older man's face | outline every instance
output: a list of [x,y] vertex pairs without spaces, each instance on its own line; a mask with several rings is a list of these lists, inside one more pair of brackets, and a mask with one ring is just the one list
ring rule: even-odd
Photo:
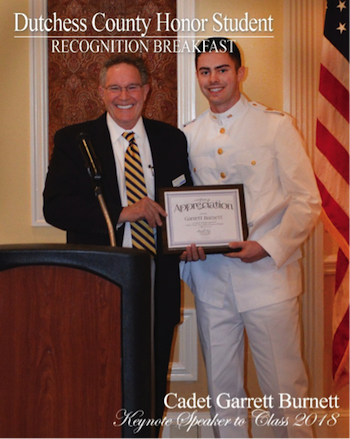
[[138,69],[135,66],[124,63],[114,65],[107,70],[106,75],[106,80],[104,85],[99,87],[99,92],[108,112],[117,124],[126,130],[130,130],[134,127],[141,116],[145,100],[149,91],[149,84],[142,85],[141,76]]

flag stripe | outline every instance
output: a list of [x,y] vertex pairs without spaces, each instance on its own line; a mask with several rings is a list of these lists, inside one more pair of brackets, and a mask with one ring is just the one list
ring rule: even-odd
[[323,201],[323,206],[329,218],[333,224],[339,231],[349,245],[348,216],[346,214],[336,201],[330,196],[327,190],[319,179],[317,177],[317,182]]
[[333,375],[335,392],[349,382],[349,297],[348,293],[349,285],[349,188],[349,3],[345,1],[328,0],[325,19],[324,34],[322,47],[319,92],[319,115],[316,129],[315,170],[318,185],[322,197],[323,207],[321,218],[327,228],[340,247],[337,261],[335,291],[333,303],[332,325],[333,345],[332,351],[333,357]]
[[334,366],[333,373],[338,367],[341,359],[346,349],[349,342],[350,336],[350,307],[348,307],[345,313],[342,321],[338,324],[337,329],[334,335],[333,351],[334,359]]
[[323,125],[318,119],[317,123],[316,134],[316,144],[319,150],[326,156],[328,160],[336,170],[339,174],[340,173],[347,183],[349,183],[349,155],[342,145],[337,140]]
[[342,364],[346,361],[345,357],[348,352],[349,338],[349,262],[347,256],[339,249],[336,270],[335,295],[334,299],[333,314],[333,375],[335,376],[341,364]]
[[[336,282],[335,287],[336,291],[338,290],[340,286],[344,281],[345,277],[347,273],[349,264],[346,255],[342,252],[338,252],[338,257],[336,271]],[[348,293],[348,292],[349,291],[345,292]]]
[[336,391],[345,386],[349,384],[349,343],[347,343],[347,346],[342,359],[339,365],[338,369],[334,375],[334,381],[336,385],[335,386]]
[[335,77],[338,79],[345,88],[349,89],[349,65],[348,61],[332,44],[327,38],[323,38],[322,51],[322,63],[327,70]]
[[346,350],[349,344],[350,336],[350,306],[347,310],[343,320],[338,327],[336,332],[333,338],[333,375],[335,375]]
[[338,110],[345,119],[349,122],[349,93],[347,89],[321,64],[320,82],[320,86],[319,90],[322,95]]
[[318,148],[315,148],[314,167],[317,176],[320,181],[327,190],[327,195],[331,197],[336,200],[346,214],[349,215],[349,204],[348,202],[349,186],[345,179],[336,170],[330,163],[324,155],[320,152]]
[[[334,310],[333,317],[333,333],[335,333],[338,327],[341,323],[344,318],[347,309],[349,305],[349,277],[348,268],[349,264],[347,259],[341,249],[338,253],[337,269],[336,274],[336,287],[333,306]],[[344,276],[340,280],[339,271],[345,271]]]
[[349,153],[349,125],[347,121],[342,116],[321,94],[319,94],[318,101],[318,119],[327,130],[336,138],[339,143],[343,145],[344,149]]
[[339,246],[345,254],[347,254],[349,249],[349,245],[347,241],[346,240],[336,228],[334,224],[331,221],[328,216],[322,208],[320,219],[321,218],[323,224],[330,234],[331,236]]
[[334,335],[333,342],[333,374],[334,376],[343,358],[345,353],[347,352],[349,340],[349,306],[342,321],[339,325]]

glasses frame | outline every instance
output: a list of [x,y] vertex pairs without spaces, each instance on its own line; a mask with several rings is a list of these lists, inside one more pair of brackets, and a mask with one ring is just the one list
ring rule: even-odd
[[116,96],[119,96],[123,91],[124,90],[129,94],[133,94],[139,92],[144,85],[140,84],[136,83],[138,84],[130,84],[126,86],[111,85],[104,87],[103,88],[112,94]]

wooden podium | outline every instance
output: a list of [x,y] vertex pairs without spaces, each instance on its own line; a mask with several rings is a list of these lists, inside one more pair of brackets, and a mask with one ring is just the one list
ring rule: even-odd
[[138,433],[125,418],[137,412],[136,418],[153,419],[151,300],[150,258],[147,253],[131,249],[62,245],[14,245],[0,247],[0,437],[152,437],[153,429],[145,426]]

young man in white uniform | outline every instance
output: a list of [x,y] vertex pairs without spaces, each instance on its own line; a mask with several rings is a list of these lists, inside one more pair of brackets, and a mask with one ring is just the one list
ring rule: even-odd
[[[295,398],[307,397],[307,378],[301,357],[298,296],[301,292],[300,247],[308,236],[320,213],[320,200],[311,165],[303,148],[301,139],[288,116],[248,101],[240,92],[239,87],[245,73],[238,48],[228,39],[214,38],[202,43],[200,52],[196,54],[196,68],[199,85],[211,108],[184,128],[188,142],[191,172],[195,185],[218,185],[243,183],[250,237],[244,242],[230,242],[230,247],[241,251],[224,254],[206,255],[203,249],[190,246],[182,256],[182,277],[195,295],[199,333],[206,366],[209,390],[212,404],[211,415],[232,420],[226,427],[214,426],[215,437],[247,437],[247,421],[242,425],[234,425],[236,420],[248,417],[246,407],[228,408],[225,399],[244,398],[244,328],[247,333],[262,392],[269,398],[263,408],[271,412],[275,437],[311,437],[310,427],[294,426],[294,417],[301,410],[283,409],[280,398],[283,393]],[[220,50],[224,44],[228,51],[206,51],[216,42]]]

